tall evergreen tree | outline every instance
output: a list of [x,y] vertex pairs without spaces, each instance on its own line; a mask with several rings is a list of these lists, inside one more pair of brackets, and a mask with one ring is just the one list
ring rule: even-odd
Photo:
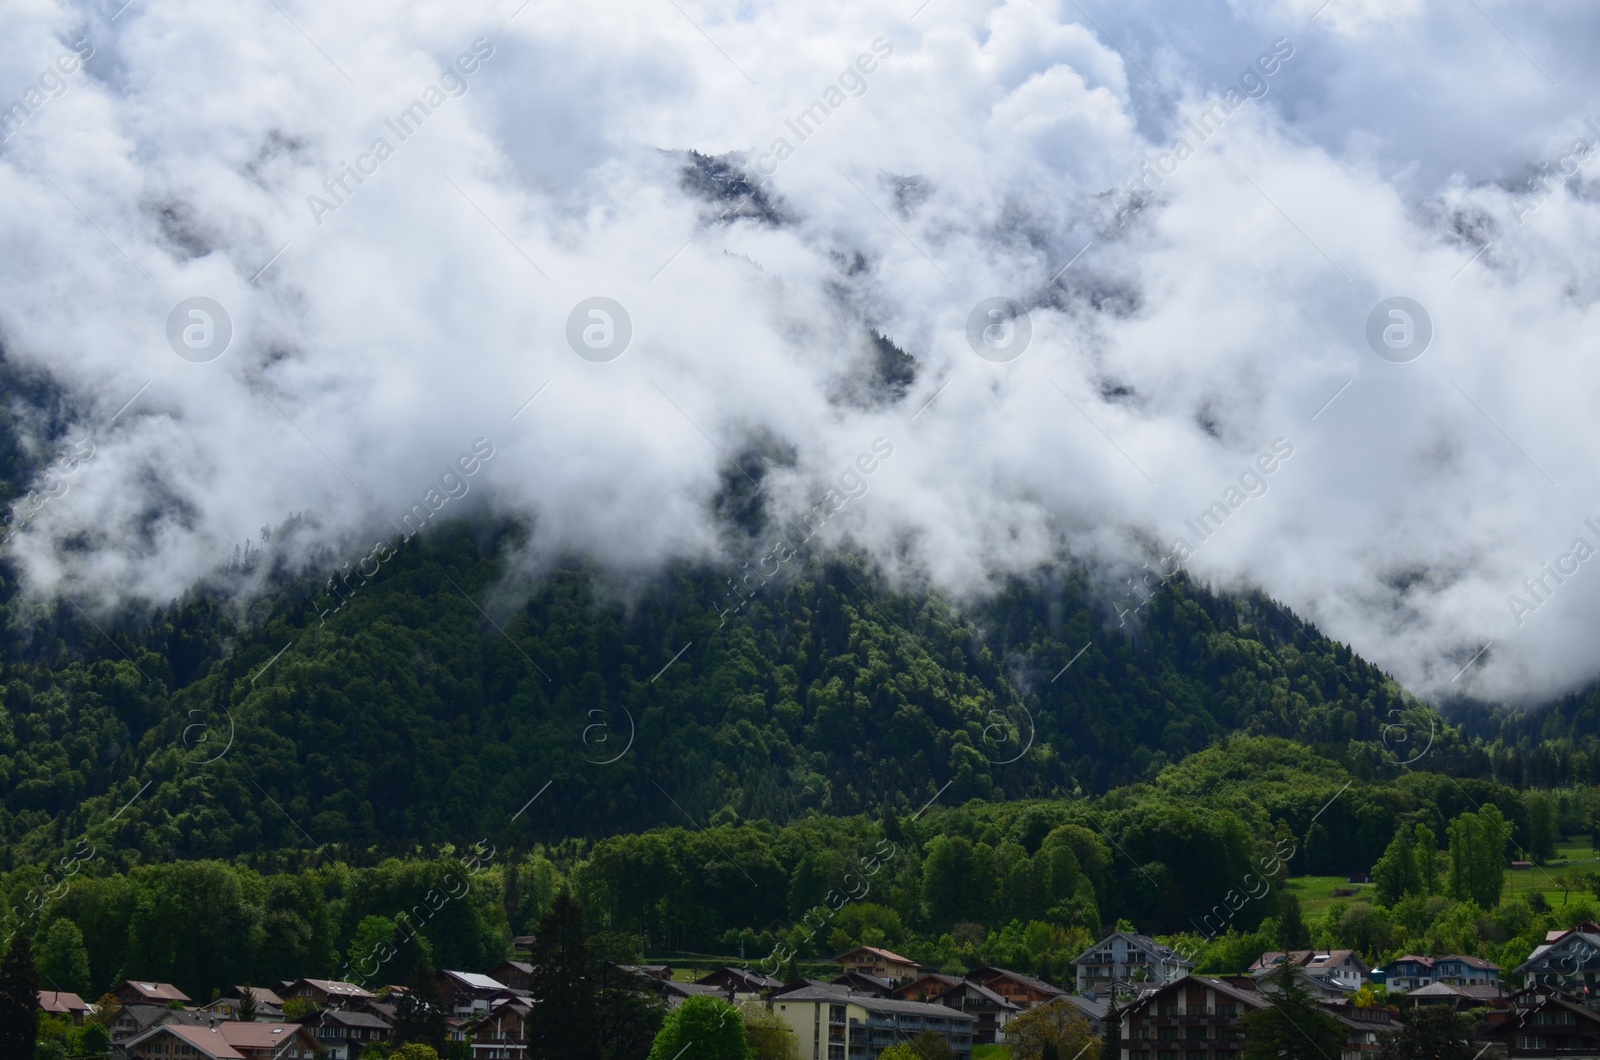
[[248,984],[241,990],[238,1019],[242,1022],[253,1022],[257,1019],[258,1011],[258,1005],[256,995]]
[[1264,1008],[1250,1012],[1238,1021],[1244,1036],[1242,1060],[1337,1060],[1342,1055],[1347,1036],[1344,1027],[1330,1014],[1301,982],[1295,966],[1285,963],[1267,975],[1262,989],[1271,995],[1271,1004]]
[[529,1060],[600,1060],[601,1048],[595,986],[581,912],[565,887],[557,894],[551,909],[541,920],[527,961],[533,968],[528,986],[537,1001],[528,1019]]
[[1423,895],[1431,896],[1439,893],[1439,875],[1437,861],[1438,849],[1437,838],[1431,829],[1422,823],[1415,826],[1414,854],[1417,865],[1417,876]]
[[393,1035],[394,1045],[416,1043],[428,1046],[443,1055],[446,1047],[447,1030],[445,1006],[439,998],[432,967],[425,961],[418,961],[414,967],[403,994],[397,999]]
[[1296,896],[1286,891],[1279,896],[1279,907],[1280,913],[1276,941],[1281,950],[1290,951],[1309,948],[1311,941],[1310,931],[1303,919],[1299,901]]
[[1397,830],[1386,850],[1373,867],[1372,875],[1376,899],[1381,906],[1391,907],[1403,898],[1421,892],[1421,881],[1418,876],[1414,837],[1410,829],[1402,824]]
[[0,966],[0,1058],[7,1060],[30,1060],[34,1055],[38,1038],[39,1012],[38,1004],[39,976],[34,961],[31,942],[26,932],[18,931],[13,936]]

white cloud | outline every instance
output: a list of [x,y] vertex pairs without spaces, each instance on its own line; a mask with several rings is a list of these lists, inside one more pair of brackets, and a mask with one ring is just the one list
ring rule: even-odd
[[[14,545],[31,570],[76,592],[165,600],[225,561],[234,544],[300,510],[314,517],[307,541],[351,553],[399,517],[475,437],[488,436],[498,453],[473,483],[502,511],[533,517],[540,554],[576,549],[630,570],[718,552],[710,505],[731,454],[762,438],[791,448],[795,465],[771,469],[764,488],[778,510],[797,518],[876,436],[896,449],[836,524],[897,571],[965,593],[1066,550],[1113,566],[1136,561],[1135,537],[1170,542],[1279,436],[1296,452],[1194,557],[1195,572],[1229,585],[1246,575],[1423,692],[1541,695],[1595,676],[1583,650],[1600,622],[1600,577],[1585,566],[1519,628],[1505,598],[1600,515],[1593,419],[1597,207],[1578,176],[1518,226],[1510,187],[1584,135],[1591,15],[1413,5],[1337,1],[1325,14],[1240,2],[1225,10],[1153,2],[1084,19],[1075,4],[932,2],[913,17],[898,4],[535,3],[516,5],[329,8],[136,3],[121,14],[36,3],[0,37],[0,87],[20,93],[63,48],[86,36],[98,49],[83,73],[0,148],[1,334],[9,357],[46,367],[82,401],[99,453]],[[717,223],[720,207],[683,190],[684,152],[765,151],[781,136],[794,149],[765,184],[788,221]],[[1115,189],[1186,134],[1183,123],[1285,37],[1296,54],[1119,227]],[[227,355],[204,365],[178,359],[165,344],[167,312],[193,294],[223,302],[236,328]],[[1030,304],[1034,345],[1011,364],[978,359],[964,338],[968,310],[993,294]],[[1391,294],[1418,299],[1437,328],[1424,358],[1394,365],[1365,348],[1366,314]],[[593,294],[620,300],[635,326],[628,353],[609,364],[578,359],[564,341],[568,311]],[[917,380],[899,404],[850,402],[871,355],[866,329],[880,328],[917,359]],[[494,52],[403,141],[388,125],[482,37]],[[316,221],[308,202],[381,139],[392,152]],[[844,99],[803,141],[786,124],[842,83]],[[853,96],[841,74],[882,37],[893,49]],[[151,385],[113,427],[105,423],[148,380]],[[1449,679],[1490,640],[1470,677]]]

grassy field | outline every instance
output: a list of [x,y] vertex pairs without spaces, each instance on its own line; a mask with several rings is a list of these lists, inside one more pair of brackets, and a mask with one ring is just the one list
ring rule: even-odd
[[[1542,893],[1552,905],[1559,906],[1563,899],[1561,883],[1564,879],[1582,874],[1600,871],[1600,863],[1587,838],[1583,838],[1557,844],[1557,857],[1544,866],[1518,870],[1508,870],[1503,901],[1526,897],[1533,892]],[[1569,903],[1585,896],[1592,897],[1583,885],[1575,881]]]
[[1003,1045],[974,1045],[973,1050],[973,1060],[1010,1060],[1011,1050],[1009,1046]]
[[[1526,898],[1532,893],[1541,893],[1553,907],[1563,903],[1562,880],[1590,873],[1600,873],[1600,863],[1587,837],[1558,843],[1556,857],[1546,865],[1525,869],[1507,869],[1503,902]],[[1371,885],[1349,883],[1344,876],[1302,876],[1289,879],[1287,889],[1299,899],[1303,917],[1319,916],[1335,899],[1334,890],[1353,890],[1357,894],[1346,898],[1363,896],[1371,900]],[[1585,898],[1594,902],[1594,895],[1574,879],[1572,893],[1565,899],[1569,904]]]
[[1370,899],[1370,885],[1349,883],[1345,876],[1303,876],[1290,878],[1288,882],[1288,889],[1299,901],[1303,918],[1318,916],[1335,900],[1333,890],[1354,891],[1356,895],[1340,896],[1348,899],[1363,895]]

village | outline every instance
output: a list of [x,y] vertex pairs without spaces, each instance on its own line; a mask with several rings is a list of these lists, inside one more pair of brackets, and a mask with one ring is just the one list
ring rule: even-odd
[[[1376,1056],[1406,1014],[1437,1007],[1482,1015],[1480,1055],[1515,1057],[1600,1056],[1600,1014],[1592,1002],[1600,959],[1600,925],[1586,922],[1556,933],[1513,973],[1528,985],[1512,990],[1494,964],[1472,956],[1405,956],[1373,969],[1351,950],[1268,952],[1238,975],[1200,976],[1182,954],[1146,934],[1114,930],[1073,961],[1077,982],[1069,989],[1005,967],[981,967],[960,975],[935,972],[882,947],[860,946],[836,957],[837,976],[781,981],[751,967],[728,965],[687,980],[665,964],[613,964],[607,970],[639,991],[656,993],[669,1010],[702,995],[776,1014],[793,1034],[802,1060],[870,1060],[918,1035],[937,1034],[961,1060],[1007,1044],[1013,1019],[1053,1007],[1057,1018],[1081,1019],[1096,1040],[1114,1024],[1123,1060],[1206,1060],[1238,1060],[1243,1017],[1269,1006],[1287,973],[1346,1030],[1341,1060]],[[93,1005],[71,992],[40,990],[39,1007],[44,1017],[104,1025],[115,1060],[374,1060],[388,1055],[394,1043],[398,1004],[411,987],[393,985],[370,991],[348,982],[305,978],[268,985],[239,985],[202,1004],[169,983],[125,980]],[[530,1055],[526,1021],[542,1000],[529,989],[536,969],[524,960],[508,959],[482,972],[439,970],[432,983],[455,1054],[475,1060],[526,1060]],[[518,937],[513,949],[525,952],[535,939]]]

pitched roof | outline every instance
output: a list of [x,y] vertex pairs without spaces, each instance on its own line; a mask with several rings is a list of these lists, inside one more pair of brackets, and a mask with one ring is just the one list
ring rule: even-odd
[[134,1034],[138,1034],[151,1027],[162,1024],[204,1025],[213,1017],[208,1013],[191,1012],[179,1009],[169,1009],[163,1005],[134,1004],[122,1005],[120,1018],[125,1016],[135,1024]]
[[451,977],[471,989],[478,990],[504,990],[508,989],[507,985],[483,974],[448,970],[443,970],[440,974]]
[[377,1015],[367,1012],[352,1010],[328,1009],[318,1014],[316,1021],[323,1024],[336,1023],[349,1027],[363,1027],[377,1029],[386,1029],[390,1027],[390,1022]]
[[951,994],[959,992],[964,994],[968,991],[974,992],[980,997],[1001,1008],[1019,1012],[1022,1008],[982,984],[968,980],[963,980],[937,996],[941,999]]
[[129,980],[125,980],[116,989],[127,987],[147,1000],[164,1002],[173,1000],[182,1001],[192,1000],[174,985],[167,983],[157,983]]
[[787,1001],[844,1001],[871,1011],[891,1015],[908,1015],[928,1016],[976,1022],[976,1017],[942,1005],[876,997],[848,992],[844,987],[829,984],[804,988],[779,995],[776,1000]]
[[142,1041],[170,1031],[196,1048],[204,1055],[223,1060],[235,1060],[246,1055],[241,1050],[276,1050],[302,1029],[298,1024],[225,1021],[218,1021],[212,1026],[200,1026],[168,1024],[152,1027],[124,1044],[130,1048]]
[[1418,963],[1430,969],[1434,966],[1435,959],[1431,957],[1408,954],[1395,959],[1381,966],[1386,969],[1402,962],[1409,962]]
[[63,991],[52,991],[39,990],[38,995],[38,1006],[45,1012],[70,1014],[91,1011],[92,1007],[77,994]]
[[364,999],[370,999],[376,996],[353,983],[341,981],[335,981],[306,978],[302,978],[291,983],[286,989],[290,989],[305,984],[315,988],[331,996]]
[[229,998],[240,998],[247,988],[252,992],[258,1004],[264,1003],[275,1006],[282,1007],[283,999],[273,990],[263,987],[249,986],[236,986],[224,992],[223,996]]
[[244,1054],[238,1051],[212,1028],[174,1025],[155,1026],[125,1043],[128,1048],[168,1032],[194,1047],[201,1056],[211,1057],[217,1060],[243,1060]]
[[1038,992],[1055,995],[1065,994],[1063,989],[1026,974],[1007,969],[990,966],[985,966],[969,972],[965,978],[985,985],[994,979],[1003,976],[1011,979]]
[[1437,961],[1459,961],[1470,967],[1486,970],[1500,971],[1499,966],[1485,959],[1467,955],[1451,954],[1437,959]]
[[847,957],[860,953],[867,953],[885,960],[915,966],[917,962],[884,949],[870,946],[857,946],[833,959],[837,962],[841,962]]
[[1434,982],[1407,992],[1406,996],[1414,998],[1446,997],[1472,997],[1462,988],[1445,982]]
[[1118,930],[1107,934],[1074,958],[1071,963],[1096,964],[1101,963],[1090,958],[1095,951],[1113,939],[1119,937],[1159,958],[1164,962],[1176,963],[1184,967],[1193,967],[1193,962],[1177,951],[1151,937],[1139,933]]
[[1220,979],[1194,975],[1186,975],[1144,995],[1132,1004],[1131,1008],[1141,1008],[1147,1006],[1156,998],[1162,995],[1190,985],[1199,984],[1255,1008],[1263,1008],[1271,1003],[1262,997],[1259,992],[1242,989]]

